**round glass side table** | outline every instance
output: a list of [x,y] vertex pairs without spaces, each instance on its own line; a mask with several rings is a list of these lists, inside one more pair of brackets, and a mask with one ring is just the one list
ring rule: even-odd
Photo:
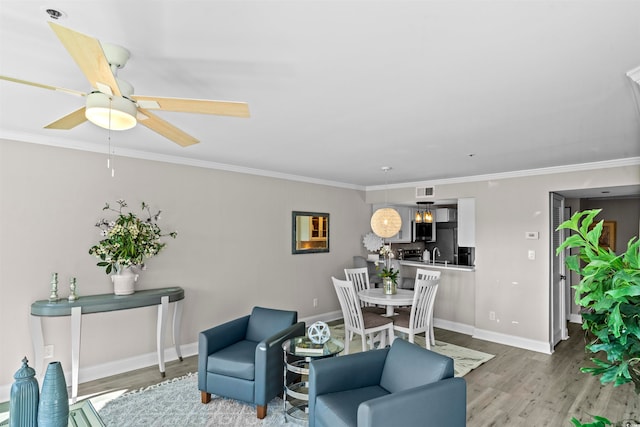
[[284,376],[283,409],[286,420],[306,424],[308,420],[308,394],[309,384],[308,380],[309,368],[309,363],[314,360],[336,356],[344,350],[344,343],[337,339],[331,338],[323,344],[313,344],[305,335],[287,340],[282,345],[284,356]]

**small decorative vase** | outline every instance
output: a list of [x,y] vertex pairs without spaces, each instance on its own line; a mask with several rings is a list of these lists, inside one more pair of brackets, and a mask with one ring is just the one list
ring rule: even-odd
[[114,295],[130,295],[134,293],[135,289],[134,287],[139,275],[133,272],[132,267],[128,267],[123,269],[117,274],[112,275],[111,279],[114,286]]
[[395,281],[388,277],[384,277],[383,280],[383,293],[388,295],[392,295],[397,293],[397,285]]
[[63,370],[60,362],[52,362],[48,365],[42,385],[42,390],[39,402],[37,419],[38,421],[38,427],[67,427],[69,420],[69,408],[67,388]]
[[28,366],[28,361],[25,356],[22,361],[22,367],[15,373],[14,377],[15,381],[11,388],[10,396],[9,427],[37,427],[37,419],[39,399],[39,389],[37,380],[35,377],[35,370]]

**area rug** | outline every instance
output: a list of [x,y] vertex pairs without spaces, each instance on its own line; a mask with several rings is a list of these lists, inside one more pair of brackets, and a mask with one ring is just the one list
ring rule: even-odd
[[[454,360],[454,369],[456,377],[461,377],[494,357],[494,355],[462,347],[436,340],[435,345],[431,346],[431,350],[440,354],[450,357]],[[362,342],[359,335],[354,335],[349,345],[349,353],[362,352]],[[344,340],[344,324],[341,323],[330,327],[332,337]],[[425,347],[425,339],[424,334],[415,335],[414,342],[421,347]]]
[[[203,427],[232,426],[236,427],[253,426],[276,426],[289,427],[295,424],[285,422],[283,411],[283,401],[276,397],[268,405],[267,417],[262,420],[256,419],[256,406],[250,404],[214,396],[209,404],[201,404],[196,373],[124,394],[116,398],[95,397],[91,399],[107,427],[137,427],[142,426],[165,427]],[[454,358],[455,376],[462,376],[495,356],[436,340],[436,345],[431,347],[433,351]],[[344,339],[344,328],[342,324],[331,327],[332,338]],[[360,336],[355,336],[350,343],[350,353],[362,351]],[[424,347],[424,336],[416,336],[415,343]]]
[[[291,423],[285,423],[283,412],[283,401],[278,397],[269,402],[267,417],[262,420],[256,419],[256,406],[212,395],[211,403],[201,404],[197,381],[197,374],[191,374],[184,377],[171,380],[140,390],[125,394],[105,404],[98,412],[107,427],[206,427],[231,426],[235,427],[254,426],[291,426]],[[92,399],[92,402],[97,409],[102,404]]]

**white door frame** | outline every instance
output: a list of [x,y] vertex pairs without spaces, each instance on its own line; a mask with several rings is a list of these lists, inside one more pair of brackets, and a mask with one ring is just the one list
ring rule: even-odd
[[550,310],[549,333],[550,351],[553,352],[555,347],[561,340],[565,340],[569,338],[567,325],[567,318],[569,299],[567,296],[567,287],[565,257],[565,250],[556,257],[556,250],[564,240],[565,236],[564,230],[556,230],[559,225],[565,220],[564,197],[555,193],[550,193],[550,245],[549,280]]

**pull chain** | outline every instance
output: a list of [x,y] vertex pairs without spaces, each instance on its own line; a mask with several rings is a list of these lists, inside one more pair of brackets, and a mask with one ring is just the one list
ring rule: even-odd
[[109,115],[108,120],[109,118],[108,135],[108,149],[107,168],[111,168],[111,177],[113,178],[115,174],[115,170],[112,166],[113,160],[113,154],[115,150],[112,151],[111,140],[111,129],[112,107],[112,99],[110,96],[109,101]]

